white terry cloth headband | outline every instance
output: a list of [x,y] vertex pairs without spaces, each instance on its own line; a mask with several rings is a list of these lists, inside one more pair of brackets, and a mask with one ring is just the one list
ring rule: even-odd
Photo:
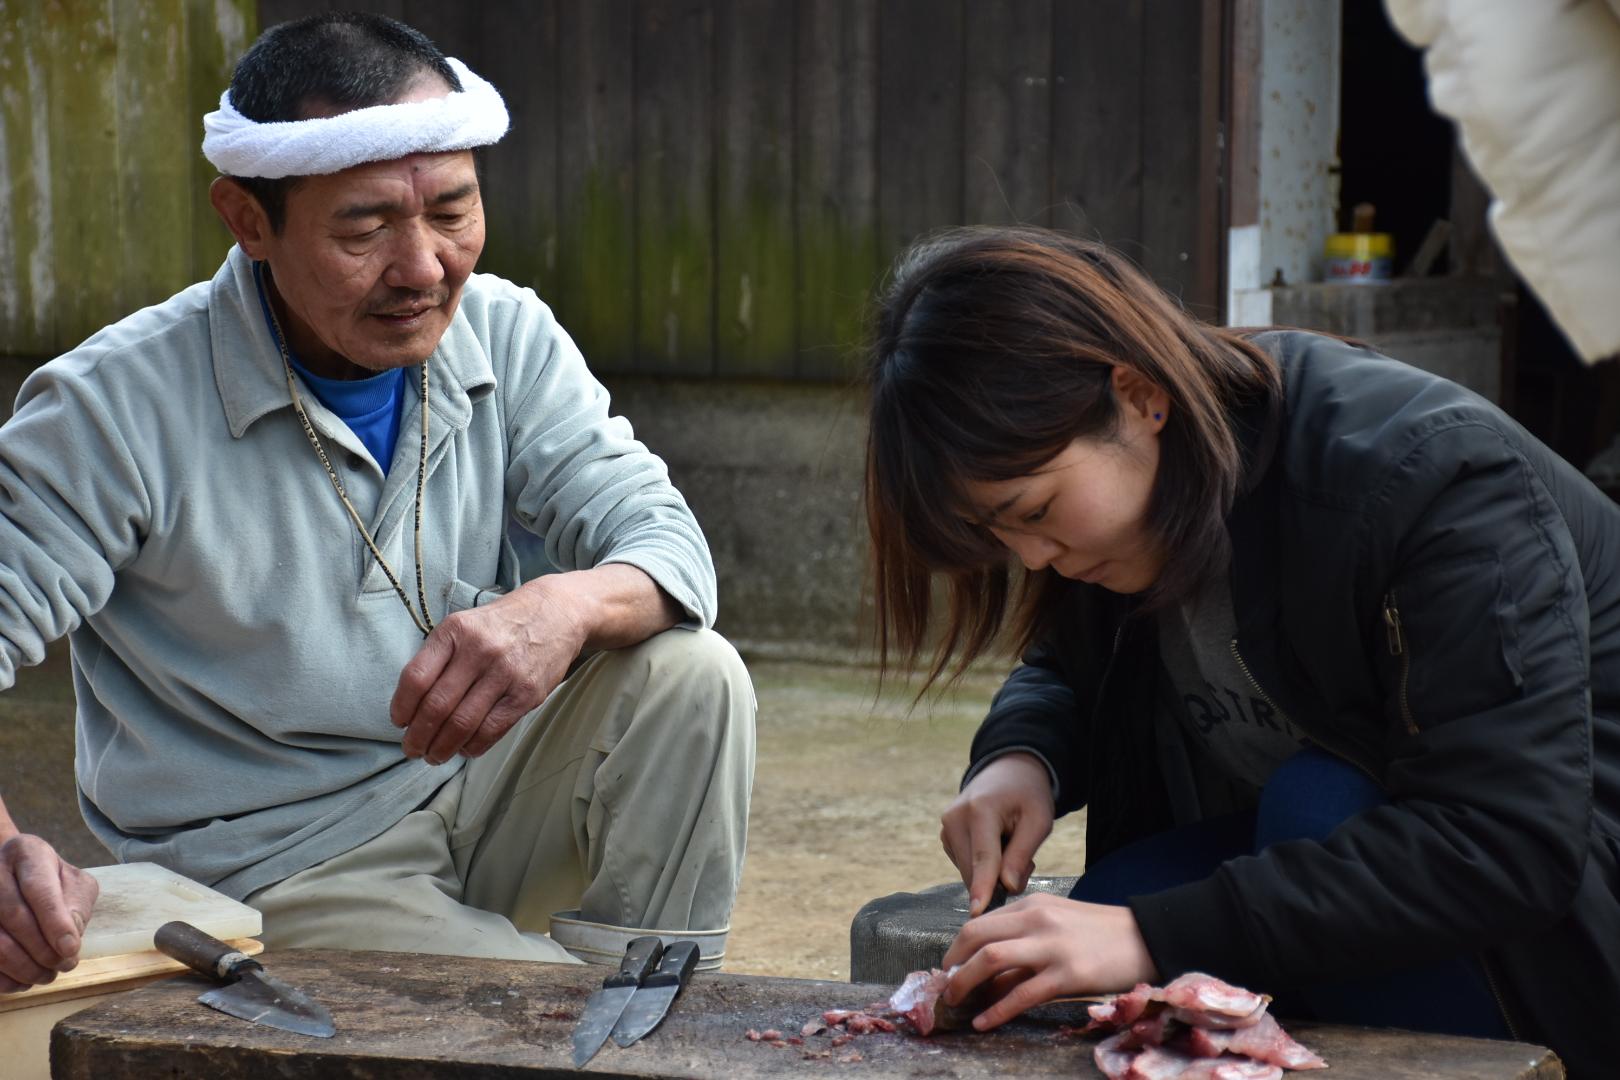
[[219,109],[204,116],[203,154],[226,176],[270,179],[329,174],[366,162],[397,159],[412,153],[455,151],[499,142],[509,128],[509,114],[497,90],[455,58],[446,58],[464,89],[443,96],[419,101],[365,107],[328,117],[261,123],[242,116],[231,103],[228,90],[221,96]]

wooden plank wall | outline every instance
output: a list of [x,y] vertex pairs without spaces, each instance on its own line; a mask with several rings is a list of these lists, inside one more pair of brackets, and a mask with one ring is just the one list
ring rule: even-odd
[[[887,264],[917,236],[953,224],[1022,222],[1060,227],[1116,243],[1203,315],[1215,313],[1216,232],[1199,222],[1216,204],[1199,168],[1213,151],[1200,111],[1215,84],[1201,67],[1206,6],[1179,0],[496,0],[448,5],[432,0],[388,0],[368,6],[414,23],[499,86],[513,109],[514,132],[484,155],[490,240],[483,267],[537,288],[602,372],[847,380],[855,371],[868,297]],[[262,25],[322,9],[352,6],[340,0],[259,0]]]
[[[514,132],[482,157],[490,226],[483,268],[537,288],[602,372],[846,380],[854,373],[868,297],[888,264],[918,236],[955,224],[1023,222],[1062,228],[1115,243],[1202,314],[1214,314],[1216,270],[1211,122],[1210,5],[1173,0],[463,0],[376,0],[363,6],[410,21],[498,85],[513,112]],[[59,352],[102,324],[213,272],[227,240],[206,206],[207,167],[196,134],[255,27],[357,2],[330,0],[0,0],[0,353]]]
[[0,354],[40,358],[68,349],[110,321],[212,275],[231,242],[207,202],[207,186],[215,174],[200,155],[201,116],[216,105],[233,63],[254,34],[254,0],[0,0]]

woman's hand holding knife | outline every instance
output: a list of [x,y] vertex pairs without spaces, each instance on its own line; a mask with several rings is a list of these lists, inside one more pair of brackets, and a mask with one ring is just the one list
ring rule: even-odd
[[942,815],[942,843],[968,886],[970,917],[941,962],[947,970],[956,967],[944,996],[948,1004],[958,1004],[985,984],[994,1003],[973,1019],[975,1029],[988,1030],[1052,998],[1127,989],[1139,982],[1156,980],[1159,975],[1129,907],[1092,904],[1040,893],[1000,906],[1007,893],[1023,893],[1034,868],[1034,854],[1051,830],[1055,812],[1046,764],[1032,754],[1013,752],[990,762],[962,791]]
[[942,816],[941,842],[969,889],[969,915],[977,916],[987,910],[998,882],[1008,893],[1022,893],[1033,871],[1035,852],[1050,833],[1055,815],[1048,768],[1033,754],[1014,751],[997,758],[984,767],[959,794]]

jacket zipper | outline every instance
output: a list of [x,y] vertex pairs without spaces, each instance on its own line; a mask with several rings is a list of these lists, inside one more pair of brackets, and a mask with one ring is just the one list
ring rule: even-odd
[[1490,963],[1482,952],[1478,957],[1480,966],[1494,1000],[1511,1036],[1516,1041],[1523,1041],[1518,1029],[1513,1020],[1498,987]]
[[[1383,613],[1389,649],[1392,656],[1399,657],[1401,670],[1398,691],[1398,698],[1401,717],[1409,733],[1414,735],[1419,733],[1419,728],[1411,711],[1408,694],[1411,659],[1410,651],[1405,640],[1403,626],[1393,590],[1383,597]],[[1482,952],[1478,957],[1481,969],[1499,1012],[1513,1038],[1517,1040],[1520,1036],[1499,989],[1490,965]]]
[[1392,656],[1399,657],[1401,670],[1398,691],[1398,698],[1401,717],[1409,733],[1418,735],[1419,729],[1411,712],[1408,696],[1408,688],[1411,660],[1404,637],[1403,627],[1393,591],[1384,594],[1383,612],[1389,651]]
[[1230,652],[1250,684],[1260,696],[1281,718],[1295,727],[1308,732],[1316,743],[1336,756],[1357,768],[1376,783],[1382,783],[1376,773],[1354,754],[1344,748],[1320,737],[1319,733],[1291,718],[1269,694],[1254,676],[1239,650],[1237,638],[1230,639]]

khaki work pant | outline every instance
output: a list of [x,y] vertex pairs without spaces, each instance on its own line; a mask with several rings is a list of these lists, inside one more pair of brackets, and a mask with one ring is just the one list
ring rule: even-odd
[[379,837],[247,897],[263,914],[266,947],[338,948],[571,962],[579,957],[616,964],[631,936],[654,931],[699,941],[703,968],[718,967],[742,863],[754,762],[755,697],[746,669],[731,645],[714,632],[674,629],[635,646],[598,654],[580,666],[545,702],[481,757],[470,761],[425,804]]

